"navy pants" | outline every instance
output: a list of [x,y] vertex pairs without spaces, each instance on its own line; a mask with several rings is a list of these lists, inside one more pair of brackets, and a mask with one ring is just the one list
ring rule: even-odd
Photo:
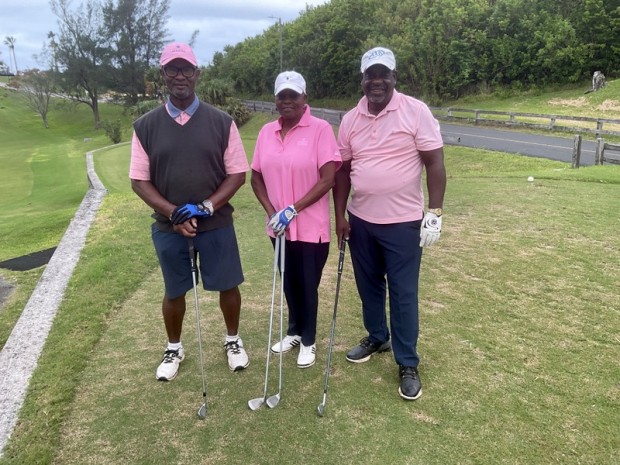
[[[329,243],[313,243],[287,240],[285,244],[285,258],[284,291],[288,307],[288,324],[287,335],[301,335],[302,344],[309,346],[315,343],[317,323],[318,305],[318,289],[329,252]],[[273,237],[271,242],[275,244]]]
[[[391,330],[393,352],[397,363],[404,366],[417,367],[419,363],[419,357],[416,349],[419,331],[418,306],[418,286],[422,249],[419,245],[421,221],[387,224],[376,224],[367,222],[349,213],[349,221],[351,226],[349,245],[357,288],[362,302],[363,320],[371,342],[382,344],[390,339]],[[389,288],[390,323],[388,328],[386,316],[386,293]]]

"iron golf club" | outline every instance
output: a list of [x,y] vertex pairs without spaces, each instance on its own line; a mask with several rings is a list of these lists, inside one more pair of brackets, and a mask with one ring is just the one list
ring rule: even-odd
[[282,389],[282,375],[283,353],[282,347],[283,333],[283,317],[284,295],[285,258],[285,241],[284,233],[280,236],[280,305],[280,340],[279,363],[279,369],[278,390],[277,394],[270,396],[266,401],[267,406],[270,408],[276,407],[280,401]]
[[196,264],[196,257],[194,245],[192,238],[188,238],[189,252],[192,276],[194,297],[196,314],[196,320],[199,355],[202,383],[202,389],[203,403],[199,408],[197,414],[198,418],[202,420],[206,418],[207,409],[206,394],[206,386],[204,368],[202,345],[201,340],[200,319],[200,315],[198,301],[197,283],[198,281],[197,276],[198,270]]
[[317,412],[320,417],[323,417],[325,410],[329,383],[329,379],[331,363],[331,357],[333,349],[338,301],[345,254],[346,245],[346,241],[343,236],[341,241],[338,265],[338,273],[334,307],[333,314],[329,347],[328,349],[327,364],[325,372],[325,378],[324,391],[322,401],[317,407]]
[[281,237],[277,235],[275,240],[274,255],[273,278],[271,304],[268,336],[267,354],[263,396],[249,400],[248,403],[248,407],[254,411],[261,407],[265,402],[267,398],[268,381],[271,347],[274,310],[276,285],[278,269],[278,261],[280,249],[279,245]]

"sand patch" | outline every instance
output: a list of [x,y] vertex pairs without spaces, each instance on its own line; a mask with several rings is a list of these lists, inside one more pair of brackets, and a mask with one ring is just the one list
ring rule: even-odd
[[567,99],[555,98],[548,101],[548,104],[553,105],[559,106],[580,107],[587,105],[587,99],[583,96],[576,99]]

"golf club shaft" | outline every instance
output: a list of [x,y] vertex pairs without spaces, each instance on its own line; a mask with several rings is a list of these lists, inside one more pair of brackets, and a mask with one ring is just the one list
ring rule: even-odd
[[280,250],[279,249],[280,237],[276,236],[275,240],[274,253],[273,278],[269,326],[266,361],[264,385],[263,400],[265,400],[267,396],[269,368],[271,351],[272,335],[275,301],[275,297],[278,268],[278,262]]
[[278,396],[282,395],[281,394],[282,388],[282,376],[283,354],[282,346],[283,336],[283,318],[284,296],[284,287],[285,265],[285,246],[286,240],[283,233],[280,237],[280,340],[279,363],[279,371],[278,392]]
[[328,349],[327,364],[325,374],[325,381],[323,399],[322,405],[325,406],[327,398],[327,394],[329,385],[329,379],[331,363],[331,358],[333,350],[337,312],[342,273],[345,255],[346,241],[343,236],[340,246],[340,249],[338,265],[338,273],[333,314],[331,329],[329,348]]
[[193,238],[188,238],[189,252],[192,276],[193,288],[195,305],[197,333],[199,353],[199,358],[201,373],[203,393],[203,401],[206,408],[206,384],[205,379],[203,355],[201,334],[200,325],[200,316],[198,300],[197,283],[197,275],[198,271],[196,263],[196,258]]

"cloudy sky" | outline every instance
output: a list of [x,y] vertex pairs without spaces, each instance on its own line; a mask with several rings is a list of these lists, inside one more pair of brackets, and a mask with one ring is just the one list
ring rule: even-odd
[[[209,64],[215,51],[222,51],[225,45],[232,45],[261,33],[280,19],[285,22],[294,20],[307,5],[314,6],[326,3],[330,0],[171,0],[167,26],[170,40],[188,41],[194,29],[200,31],[194,47],[200,64]],[[15,52],[18,70],[39,67],[32,56],[40,53],[49,31],[58,32],[57,17],[53,15],[48,0],[2,0],[0,10],[0,59],[8,65],[13,65],[9,56],[9,49],[4,43],[6,36],[15,37]],[[81,4],[83,0],[73,0],[71,4],[75,8]]]

